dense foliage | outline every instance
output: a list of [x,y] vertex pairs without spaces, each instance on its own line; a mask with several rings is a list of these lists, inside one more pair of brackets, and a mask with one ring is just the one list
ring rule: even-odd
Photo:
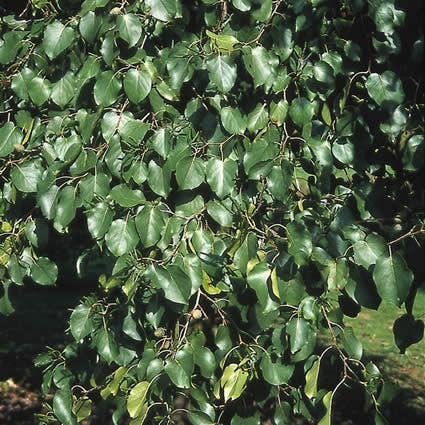
[[69,317],[69,344],[61,351],[52,348],[36,360],[44,370],[43,392],[55,395],[39,422],[72,425],[88,417],[93,407],[111,406],[115,425],[129,417],[132,425],[170,423],[256,425],[267,419],[274,425],[293,424],[296,416],[321,425],[329,425],[338,402],[355,390],[363,396],[364,423],[385,424],[386,392],[379,369],[371,362],[362,362],[362,347],[350,327],[344,327],[344,316],[356,317],[362,307],[377,309],[383,299],[403,308],[394,325],[395,342],[402,352],[423,337],[423,322],[411,314],[416,292],[423,281],[424,205],[423,180],[423,38],[420,21],[423,10],[420,2],[397,2],[393,0],[140,0],[32,0],[22,15],[7,13],[1,18],[0,61],[1,70],[0,115],[0,272],[2,284],[0,312],[13,314],[12,288],[16,285],[54,285],[64,262],[49,241],[60,239],[65,256],[78,246],[79,254],[73,266],[81,277],[97,275],[98,289],[84,298]]

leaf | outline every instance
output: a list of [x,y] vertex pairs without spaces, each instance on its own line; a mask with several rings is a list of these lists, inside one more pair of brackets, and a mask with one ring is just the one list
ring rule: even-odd
[[142,34],[142,25],[139,18],[135,15],[130,13],[128,14],[118,15],[117,20],[117,26],[119,33],[120,38],[121,38],[127,42],[130,48],[136,45],[140,38]]
[[225,34],[216,34],[212,32],[207,29],[206,32],[207,36],[214,42],[218,49],[219,49],[224,52],[229,52],[233,50],[235,44],[239,43],[238,39],[231,35]]
[[149,382],[144,381],[140,382],[133,387],[130,392],[127,399],[127,410],[131,418],[135,418],[142,414],[147,408],[146,399],[147,393],[150,386]]
[[236,81],[237,75],[237,67],[232,59],[228,56],[217,55],[213,58],[207,61],[207,68],[209,75],[210,79],[222,93],[228,93],[233,87]]
[[79,304],[73,311],[70,317],[70,329],[72,334],[74,338],[78,341],[84,338],[88,335],[93,331],[93,322],[91,317],[92,311],[91,307],[85,304]]
[[185,190],[190,190],[194,189],[199,186],[204,182],[205,176],[205,166],[202,160],[198,158],[190,157],[186,157],[177,162],[176,178],[180,189]]
[[268,112],[265,104],[258,104],[257,105],[252,112],[248,114],[247,121],[247,127],[250,132],[253,133],[263,129],[267,124],[269,120]]
[[325,407],[326,411],[326,412],[324,416],[317,425],[332,425],[332,420],[331,422],[332,416],[332,410],[333,392],[327,392],[323,398],[323,403]]
[[132,103],[137,104],[144,100],[149,94],[151,90],[152,84],[151,76],[147,71],[131,69],[125,74],[124,81],[124,89],[129,99]]
[[317,393],[317,385],[320,369],[320,358],[317,358],[314,362],[313,364],[306,374],[305,381],[306,379],[306,385],[305,383],[304,391],[307,397],[311,398],[316,397]]
[[273,79],[274,69],[278,62],[268,50],[261,46],[258,46],[254,48],[248,48],[244,50],[243,56],[243,60],[247,70],[253,78],[255,87],[263,85],[267,83],[271,83]]
[[191,378],[193,371],[193,358],[191,353],[187,350],[181,350],[176,353],[175,358],[166,361],[166,364],[164,368],[165,371],[174,385],[179,388],[187,389],[191,387]]
[[227,158],[223,161],[216,158],[212,158],[207,162],[206,173],[206,179],[209,185],[218,197],[222,199],[226,196],[230,194],[232,190],[234,185],[234,181],[236,177],[238,168],[237,164],[234,160]]
[[310,334],[313,332],[310,324],[305,319],[301,318],[296,318],[290,320],[287,326],[287,333],[290,337],[291,354],[293,354],[302,349],[303,347],[311,336]]
[[288,241],[288,253],[293,256],[295,261],[297,265],[302,265],[306,264],[312,253],[313,246],[311,238],[311,234],[303,223],[299,221],[295,221],[290,223],[286,226]]
[[58,276],[58,269],[55,263],[48,258],[44,257],[40,257],[31,267],[31,278],[37,283],[44,286],[53,285],[55,284]]
[[70,224],[75,217],[77,208],[77,204],[76,197],[75,188],[68,186],[59,192],[59,194],[56,209],[55,222],[55,226],[60,228],[64,228]]
[[270,108],[270,120],[275,124],[279,126],[282,126],[286,119],[289,107],[288,106],[288,102],[285,100],[280,100],[278,103],[272,102]]
[[11,174],[11,178],[13,183],[18,190],[25,193],[37,192],[37,185],[41,178],[41,171],[38,165],[39,164],[34,161],[30,162],[26,162],[21,165],[17,165],[12,169]]
[[200,367],[201,375],[206,378],[212,378],[214,374],[216,367],[216,360],[214,355],[212,351],[205,347],[196,347],[194,350],[194,360],[196,364]]
[[298,126],[302,127],[311,121],[314,115],[314,106],[308,99],[304,98],[295,98],[291,103],[289,110],[289,114],[293,122]]
[[98,240],[103,238],[110,228],[111,226],[114,214],[107,204],[102,202],[97,204],[97,205],[87,212],[87,221],[88,229],[93,238]]
[[145,198],[142,191],[138,190],[132,190],[128,185],[124,184],[120,184],[112,188],[110,192],[109,197],[116,202],[121,206],[125,208],[130,208],[145,203]]
[[95,101],[97,105],[105,107],[110,105],[116,102],[121,89],[121,82],[117,79],[112,71],[106,71],[101,73],[97,79],[94,88],[94,95]]
[[405,301],[408,294],[414,278],[412,271],[408,267],[406,262],[400,254],[396,252],[391,256],[378,258],[373,273],[373,278],[377,288],[378,293],[382,299],[398,306],[400,306]]
[[16,145],[20,145],[23,139],[23,135],[21,131],[17,128],[15,126],[12,122],[8,122],[4,124],[4,126],[0,128],[0,157],[5,157],[14,151]]
[[245,275],[247,271],[247,265],[250,260],[255,257],[257,252],[258,246],[258,240],[255,234],[251,232],[249,232],[241,245],[237,250],[234,255],[233,261],[237,268]]
[[205,413],[199,410],[192,410],[188,411],[187,416],[191,424],[202,425],[215,425],[215,422]]
[[68,72],[63,78],[53,85],[53,88],[51,94],[51,98],[55,104],[62,108],[64,108],[73,98],[75,94],[76,83],[74,74]]
[[41,106],[46,103],[50,96],[51,91],[51,87],[50,82],[44,79],[39,77],[35,77],[29,82],[28,87],[28,93],[30,98],[36,106]]
[[99,30],[101,22],[101,20],[93,11],[89,11],[88,13],[81,17],[79,25],[79,29],[82,36],[87,42],[93,43],[95,40]]
[[109,364],[116,360],[119,354],[119,347],[116,340],[114,334],[108,329],[102,328],[97,331],[94,337],[94,341],[97,349],[101,357]]
[[161,238],[165,225],[165,221],[163,213],[158,209],[160,208],[147,204],[143,209],[137,216],[135,220],[137,230],[141,241],[144,247],[146,248],[154,246]]
[[424,335],[424,324],[423,320],[415,320],[414,316],[410,314],[404,314],[395,321],[393,327],[394,339],[397,346],[400,350],[401,354],[404,354],[406,349],[410,346],[421,341]]
[[73,43],[75,36],[74,30],[70,27],[66,27],[60,21],[55,21],[47,26],[44,33],[43,48],[50,60],[52,60],[58,56],[69,47]]
[[356,263],[362,266],[367,270],[372,265],[376,264],[378,257],[386,256],[388,252],[388,248],[384,238],[376,234],[372,233],[366,237],[365,241],[358,241],[353,245],[354,255],[354,259]]
[[270,355],[264,353],[260,364],[260,368],[262,372],[263,376],[266,381],[272,385],[282,385],[288,382],[292,376],[295,370],[295,365],[289,364],[284,363],[283,359],[277,357],[276,361],[272,361]]
[[248,373],[243,370],[236,364],[231,364],[226,367],[220,380],[220,384],[224,391],[224,398],[225,402],[231,400],[235,400],[241,396],[246,387],[246,383],[248,379]]
[[393,110],[404,101],[405,96],[402,83],[401,81],[394,72],[387,70],[383,74],[371,73],[367,79],[365,85],[369,95],[377,104],[387,109]]
[[164,166],[160,167],[155,161],[151,160],[148,166],[148,175],[147,180],[149,185],[153,191],[158,195],[166,199],[171,189],[171,173],[168,167]]
[[106,245],[111,252],[117,257],[119,257],[133,250],[138,245],[139,239],[134,221],[131,219],[122,220],[124,219],[119,219],[114,221],[113,221],[108,232],[105,237]]
[[178,304],[187,304],[190,298],[192,285],[189,276],[179,267],[175,265],[168,266],[167,268],[153,265],[147,270],[147,277],[154,282],[156,287],[163,289],[166,299]]
[[153,17],[161,21],[166,22],[173,20],[177,13],[177,6],[180,1],[172,0],[146,0],[145,3],[150,8],[150,12]]
[[242,115],[239,109],[235,109],[231,107],[226,107],[220,110],[220,115],[222,124],[226,131],[232,134],[244,134],[247,126],[246,117]]
[[75,416],[72,411],[72,403],[73,405],[71,389],[65,388],[56,392],[53,399],[53,410],[55,415],[58,419],[63,425],[77,425],[77,421]]
[[271,276],[271,271],[266,262],[262,262],[255,265],[247,274],[247,282],[250,287],[254,290],[257,296],[258,301],[263,308],[266,314],[278,309],[279,305],[270,298],[269,287],[268,281]]
[[343,333],[342,338],[342,342],[345,350],[348,355],[352,358],[357,360],[361,360],[363,353],[363,349],[362,345],[356,337],[351,327],[345,327]]

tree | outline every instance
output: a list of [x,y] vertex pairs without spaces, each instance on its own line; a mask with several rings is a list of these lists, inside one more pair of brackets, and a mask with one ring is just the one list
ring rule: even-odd
[[[23,16],[6,15],[1,20],[0,62],[2,71],[0,147],[1,202],[0,269],[3,289],[0,310],[5,315],[14,313],[8,289],[29,280],[41,285],[54,285],[61,267],[48,254],[49,237],[59,233],[70,238],[80,232],[84,246],[76,265],[80,274],[100,263],[97,290],[83,298],[69,317],[69,344],[61,351],[52,349],[35,361],[44,371],[43,391],[54,395],[50,413],[40,416],[41,423],[76,424],[88,416],[93,406],[106,402],[112,404],[114,424],[129,416],[131,425],[183,420],[193,424],[257,424],[268,418],[274,425],[292,423],[295,415],[330,425],[336,397],[359,385],[375,424],[387,423],[382,411],[382,376],[374,363],[362,363],[362,347],[351,328],[344,326],[344,316],[356,317],[362,307],[377,309],[382,299],[406,309],[394,324],[395,340],[402,351],[423,337],[423,322],[412,316],[416,293],[423,280],[422,256],[424,243],[422,50],[424,41],[417,21],[422,6],[377,0],[318,1],[227,0],[63,1],[34,1]],[[333,364],[333,376],[323,376],[324,364]],[[326,347],[318,343],[318,335],[325,335]],[[184,407],[174,407],[178,398]]]

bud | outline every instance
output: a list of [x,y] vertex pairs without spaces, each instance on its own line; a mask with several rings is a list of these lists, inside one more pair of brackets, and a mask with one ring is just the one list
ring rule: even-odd
[[21,144],[15,144],[14,147],[15,151],[18,152],[23,152],[25,149],[23,145]]
[[119,7],[115,7],[111,9],[110,14],[113,15],[117,15],[121,14],[121,9]]
[[202,318],[202,312],[198,309],[196,309],[192,311],[192,315],[193,319],[198,320]]
[[157,328],[154,332],[154,336],[158,338],[163,338],[165,336],[166,332],[166,330],[165,329],[160,327],[161,328]]

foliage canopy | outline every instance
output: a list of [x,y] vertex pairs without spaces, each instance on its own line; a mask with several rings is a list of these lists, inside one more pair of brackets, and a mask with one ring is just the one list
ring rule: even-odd
[[[36,360],[44,370],[43,392],[54,394],[51,411],[39,416],[41,423],[77,424],[89,415],[93,406],[109,402],[114,424],[129,416],[132,425],[168,423],[182,418],[193,424],[257,424],[268,418],[274,425],[293,424],[295,416],[329,425],[338,396],[359,387],[364,395],[367,414],[378,424],[384,424],[385,386],[376,365],[362,362],[363,348],[350,327],[344,327],[344,316],[356,317],[362,307],[377,309],[382,299],[405,309],[394,325],[395,340],[401,351],[422,338],[424,323],[411,315],[416,293],[423,280],[422,246],[424,241],[422,53],[423,35],[417,21],[421,6],[411,2],[403,6],[392,0],[232,0],[56,1],[34,0],[26,15],[1,17],[0,196],[1,232],[0,238],[1,314],[14,313],[9,288],[31,281],[39,285],[54,285],[62,272],[48,241],[60,234],[80,251],[74,265],[81,276],[97,274],[98,288],[73,309],[69,322],[69,344],[61,351],[53,349]],[[332,374],[322,372],[332,364]]]

